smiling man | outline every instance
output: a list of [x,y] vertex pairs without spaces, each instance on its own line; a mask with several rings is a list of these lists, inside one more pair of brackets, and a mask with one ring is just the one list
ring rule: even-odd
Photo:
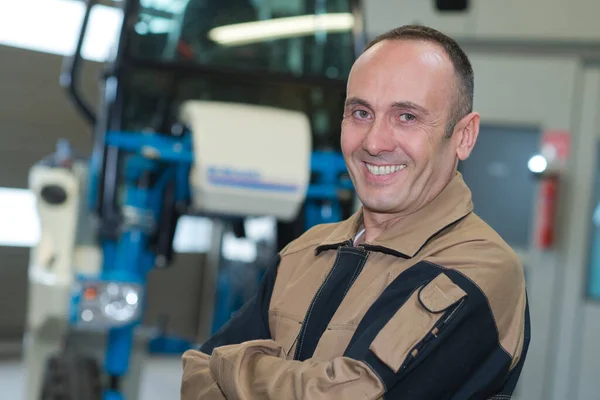
[[355,63],[349,77],[342,129],[341,145],[348,169],[363,207],[345,222],[314,227],[282,250],[267,273],[256,296],[199,350],[185,353],[181,399],[371,399],[384,398],[408,400],[449,399],[510,399],[519,378],[529,344],[529,317],[523,272],[519,260],[507,244],[474,213],[470,192],[457,169],[458,162],[467,158],[475,145],[479,128],[479,115],[473,111],[473,72],[467,56],[453,40],[429,27],[405,26],[384,34],[372,41]]

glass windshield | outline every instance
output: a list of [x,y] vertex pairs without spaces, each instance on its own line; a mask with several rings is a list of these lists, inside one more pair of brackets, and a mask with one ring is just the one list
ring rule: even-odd
[[158,61],[195,63],[212,67],[286,74],[298,77],[319,77],[345,80],[354,59],[354,43],[352,31],[355,19],[351,13],[351,0],[140,0],[140,7],[131,41],[130,54],[137,59]]
[[178,109],[182,102],[191,99],[198,99],[220,101],[234,101],[275,107],[303,112],[310,118],[314,149],[339,149],[340,126],[345,95],[345,86],[322,87],[315,85],[300,85],[294,82],[270,84],[260,80],[250,80],[243,76],[226,77],[202,75],[181,79],[174,82],[151,69],[147,70],[139,70],[124,79],[125,98],[122,119],[122,129],[138,131],[150,129],[165,132],[177,120]]

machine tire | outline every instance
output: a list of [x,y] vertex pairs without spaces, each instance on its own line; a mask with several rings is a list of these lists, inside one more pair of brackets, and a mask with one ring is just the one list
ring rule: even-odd
[[42,391],[41,400],[101,400],[102,395],[101,372],[96,360],[92,358],[76,354],[67,353],[62,354],[51,357],[47,361],[44,379],[42,386]]

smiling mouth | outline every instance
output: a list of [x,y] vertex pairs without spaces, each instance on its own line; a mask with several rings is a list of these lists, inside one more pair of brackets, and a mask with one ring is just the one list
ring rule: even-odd
[[406,168],[406,164],[393,165],[389,165],[381,166],[365,163],[367,169],[370,173],[374,175],[381,176],[389,175]]

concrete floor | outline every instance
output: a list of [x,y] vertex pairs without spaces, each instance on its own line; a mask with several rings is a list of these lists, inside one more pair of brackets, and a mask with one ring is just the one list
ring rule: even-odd
[[[180,397],[181,369],[181,361],[180,357],[151,357],[145,366],[142,378],[140,393],[140,400],[155,400],[176,399]],[[12,360],[0,360],[0,387],[2,393],[0,397],[3,399],[20,400],[24,398],[25,372],[24,367],[20,359],[14,359]]]

